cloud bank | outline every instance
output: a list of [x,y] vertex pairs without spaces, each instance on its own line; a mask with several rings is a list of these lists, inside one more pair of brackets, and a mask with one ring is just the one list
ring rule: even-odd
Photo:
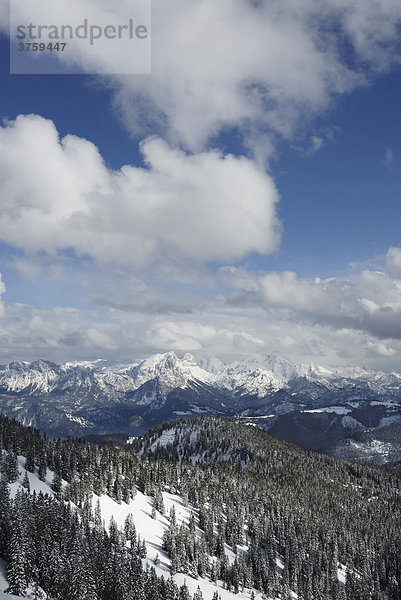
[[309,322],[332,327],[336,329],[356,329],[380,339],[401,339],[401,249],[392,246],[386,254],[387,272],[365,270],[360,273],[344,278],[336,278],[322,279],[318,277],[313,281],[299,279],[296,273],[290,271],[268,273],[258,276],[233,268],[222,268],[221,274],[225,282],[237,288],[229,297],[227,301],[228,305],[235,307],[258,306],[264,309],[276,308],[289,311],[299,319]]
[[63,307],[38,307],[11,303],[7,307],[7,319],[0,319],[0,361],[6,362],[12,359],[32,360],[40,357],[58,361],[104,358],[114,360],[133,360],[145,357],[153,353],[174,350],[179,353],[190,352],[206,356],[218,356],[225,360],[232,360],[257,353],[271,353],[285,356],[299,362],[312,362],[329,367],[340,365],[363,364],[376,368],[399,370],[399,358],[401,354],[401,340],[379,340],[367,333],[356,329],[339,329],[322,324],[312,323],[271,311],[265,318],[257,311],[232,312],[207,306],[193,315],[164,315],[121,312],[112,308],[107,313]]

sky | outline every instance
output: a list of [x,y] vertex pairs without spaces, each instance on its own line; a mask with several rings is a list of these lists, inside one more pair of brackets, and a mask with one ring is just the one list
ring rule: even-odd
[[[152,74],[127,76],[133,56],[105,44],[81,45],[69,59],[69,65],[88,74],[10,74],[8,1],[0,0],[0,293],[0,361],[47,359],[56,361],[104,359],[129,362],[157,352],[195,353],[232,360],[266,352],[326,366],[363,365],[376,369],[401,371],[401,202],[401,6],[398,0],[357,1],[335,0],[181,0],[152,0]],[[94,19],[108,7],[106,0],[70,1],[76,19]],[[135,0],[124,0],[117,11],[121,23],[132,15]],[[42,18],[57,3],[41,0]],[[67,58],[59,53],[60,67]]]

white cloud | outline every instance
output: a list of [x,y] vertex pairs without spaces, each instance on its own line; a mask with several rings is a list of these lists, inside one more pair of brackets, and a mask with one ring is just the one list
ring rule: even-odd
[[391,147],[387,147],[385,150],[384,158],[383,159],[383,163],[386,168],[390,170],[392,168],[395,158],[393,149]]
[[387,358],[397,356],[397,350],[382,342],[377,342],[369,340],[367,344],[367,348],[370,354],[375,357],[375,356]]
[[163,316],[130,313],[100,312],[62,307],[49,308],[20,305],[7,306],[7,318],[0,321],[0,360],[4,362],[13,359],[31,360],[40,357],[61,362],[68,360],[91,360],[99,358],[133,360],[158,352],[172,350],[181,353],[188,351],[207,356],[218,356],[228,361],[262,352],[283,355],[298,362],[311,362],[332,368],[338,365],[365,364],[375,368],[398,369],[401,356],[401,340],[381,341],[362,331],[346,329],[336,329],[323,324],[313,324],[294,319],[273,311],[268,318],[252,315],[217,311],[207,307],[192,318],[187,315]]
[[[174,142],[181,141],[188,148],[198,151],[211,137],[225,128],[239,127],[249,143],[260,151],[267,133],[289,137],[310,118],[328,107],[336,95],[343,94],[365,83],[375,73],[384,71],[400,60],[398,43],[401,6],[398,0],[379,0],[375,2],[340,0],[283,0],[279,2],[256,2],[244,0],[205,0],[198,2],[187,0],[154,0],[152,4],[152,76],[108,77],[103,81],[115,91],[115,103],[123,113],[126,125],[134,134],[159,131]],[[120,72],[131,59],[128,52],[123,57],[108,44],[98,44],[92,47],[88,46],[73,57],[74,61],[89,69],[95,64],[103,73]],[[95,22],[111,9],[107,0],[70,0],[67,8],[78,20],[85,17]],[[116,15],[123,23],[132,16],[132,0],[119,3]],[[45,22],[51,6],[54,12],[54,0],[41,0],[39,18]],[[28,19],[30,3],[22,3],[22,9]],[[68,53],[58,53],[59,60],[68,60]],[[4,16],[6,1],[2,0],[0,14]],[[60,2],[60,20],[65,11]],[[271,142],[267,141],[267,152],[271,151]]]
[[317,152],[324,146],[325,142],[325,140],[321,137],[314,135],[311,137],[310,144],[310,151],[309,149],[310,154],[313,154]]
[[295,343],[294,337],[287,335],[286,336],[280,337],[278,341],[279,341],[282,346],[286,349],[291,348]]
[[[201,351],[226,356],[258,351],[285,352],[295,358],[331,365],[339,361],[399,360],[401,348],[401,249],[389,248],[386,273],[366,271],[348,278],[305,281],[290,272],[256,275],[230,268],[220,271],[225,284],[235,289],[227,304],[221,295],[214,303],[200,300],[196,314],[182,314],[178,303],[160,303],[168,275],[174,280],[183,262],[234,261],[252,252],[271,253],[277,248],[280,229],[275,210],[278,195],[272,177],[245,158],[221,155],[218,151],[201,151],[215,134],[232,127],[240,129],[248,145],[263,158],[273,152],[276,135],[298,141],[308,121],[329,106],[335,97],[367,83],[371,77],[399,62],[398,43],[401,8],[400,0],[318,0],[259,2],[243,0],[168,0],[153,2],[153,73],[151,77],[107,77],[102,81],[113,90],[115,104],[131,133],[158,132],[170,140],[168,144],[155,136],[141,143],[148,169],[126,166],[117,172],[108,169],[94,144],[72,135],[59,140],[55,125],[37,116],[22,116],[0,129],[0,240],[25,251],[14,263],[20,272],[35,277],[39,272],[38,254],[46,253],[45,262],[55,278],[65,275],[61,252],[68,249],[107,268],[102,273],[135,271],[141,265],[153,271],[156,261],[162,262],[165,278],[155,299],[148,290],[136,293],[135,302],[110,302],[97,312],[61,308],[47,309],[13,305],[0,325],[0,338],[5,358],[43,355],[60,359],[133,356],[164,349]],[[94,61],[106,73],[121,63],[121,57],[105,53],[102,46],[74,58],[86,67]],[[75,2],[77,16],[96,19],[107,0]],[[320,132],[307,132],[312,152],[331,139]],[[130,16],[131,0],[126,0],[117,7],[122,20]],[[7,1],[0,0],[0,17],[5,19]],[[53,0],[41,1],[44,16]],[[196,153],[191,155],[176,149],[179,144]],[[0,295],[6,290],[0,282]]]
[[327,146],[334,143],[341,132],[341,128],[336,126],[332,126],[313,133],[308,140],[304,139],[304,134],[301,134],[299,144],[295,141],[291,146],[303,156],[312,156]]
[[301,316],[307,317],[311,321],[330,325],[339,328],[347,328],[360,329],[380,338],[401,338],[401,285],[386,273],[366,271],[346,278],[334,278],[323,280],[317,278],[313,283],[298,279],[294,273],[269,274],[261,278],[261,290],[263,299],[266,304],[290,309]]
[[[181,352],[186,351],[196,352],[200,351],[212,353],[218,348],[218,354],[226,353],[257,352],[264,346],[264,341],[241,328],[241,325],[231,321],[231,328],[224,327],[224,317],[213,325],[205,324],[207,320],[206,315],[201,315],[198,321],[184,321],[180,320],[166,321],[161,320],[147,331],[147,341],[149,346],[154,346],[165,351],[173,349]],[[209,314],[209,319],[215,320]]]
[[[347,0],[258,2],[245,2],[241,0],[206,0],[201,3],[176,0],[168,3],[155,2],[153,13],[153,62],[152,77],[147,79],[120,79],[117,100],[126,115],[126,125],[138,133],[146,122],[163,124],[166,134],[182,141],[190,148],[198,148],[224,127],[240,127],[252,145],[256,144],[260,134],[266,131],[289,137],[312,116],[328,107],[333,97],[364,84],[370,73],[386,69],[393,60],[400,60],[394,47],[398,40],[397,24],[401,18],[401,9],[398,0],[370,3],[360,0],[351,4]],[[348,43],[354,60],[348,64],[343,39]]]
[[243,271],[234,269],[223,269],[224,282],[228,283],[231,276],[231,286],[237,288],[227,301],[229,305],[237,307],[258,306],[268,309],[274,308],[289,311],[299,319],[340,329],[356,329],[382,339],[401,339],[401,281],[393,276],[400,277],[401,251],[397,248],[391,248],[387,254],[388,272],[373,271],[365,270],[358,274],[343,278],[330,278],[325,280],[318,278],[313,281],[299,279],[296,273],[287,271],[279,273],[270,273],[253,277],[253,287],[249,282],[252,278],[252,274],[248,274],[248,281],[245,277]]
[[5,307],[4,303],[1,298],[2,296],[6,291],[6,287],[2,279],[2,275],[0,272],[0,317],[1,317],[5,315]]
[[0,129],[0,193],[1,197],[0,240],[29,253],[53,253],[72,248],[77,254],[87,255],[104,264],[127,264],[133,266],[151,261],[188,259],[193,261],[236,260],[251,252],[270,253],[276,249],[279,238],[279,225],[275,211],[278,195],[272,178],[247,159],[212,151],[191,155],[172,148],[158,138],[148,138],[141,145],[148,169],[125,165],[119,172],[108,170],[95,146],[87,140],[69,135],[60,140],[53,123],[35,115],[20,116]]
[[29,306],[22,304],[9,304],[7,308],[7,318],[2,319],[0,326],[0,344],[2,348],[1,354],[2,360],[19,359],[32,359],[40,357],[58,360],[65,360],[71,355],[83,357],[89,354],[101,354],[109,356],[118,349],[117,336],[113,329],[112,323],[93,311],[82,311],[73,308],[57,307],[50,308]]
[[8,361],[11,355],[13,359],[29,359],[42,357],[60,361],[73,359],[94,358],[124,359],[131,360],[157,352],[173,350],[180,352],[188,351],[228,357],[235,357],[243,353],[252,354],[265,348],[265,342],[260,330],[252,321],[245,318],[234,318],[228,315],[208,311],[207,307],[192,318],[187,315],[171,315],[167,316],[132,312],[117,312],[113,309],[101,312],[62,307],[47,308],[15,304],[8,306],[8,319],[0,322],[0,359]]
[[401,248],[395,247],[390,247],[386,255],[386,268],[390,275],[396,279],[401,280]]
[[[119,74],[149,74],[151,66],[151,1],[120,0],[118,8],[106,0],[70,0],[66,2],[55,2],[51,0],[31,0],[28,4],[23,0],[15,0],[11,3],[10,20],[6,19],[8,0],[0,0],[0,16],[2,20],[2,29],[14,36],[13,43],[36,41],[45,43],[65,40],[66,44],[62,52],[55,52],[53,58],[62,64],[52,64],[51,60],[47,64],[50,73],[56,73]],[[11,69],[21,67],[23,73],[37,73],[38,64],[23,58],[17,54],[16,60],[11,59]],[[134,31],[138,25],[142,28],[140,40],[136,34],[129,35],[130,20]],[[113,31],[110,38],[104,32],[111,27]],[[65,38],[61,34],[63,25],[66,29]],[[19,36],[26,34],[25,37],[16,37],[18,27]]]

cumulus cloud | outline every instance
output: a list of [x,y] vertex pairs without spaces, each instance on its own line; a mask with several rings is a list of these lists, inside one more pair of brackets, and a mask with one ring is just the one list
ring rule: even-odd
[[118,348],[118,339],[113,330],[112,322],[93,311],[81,311],[75,308],[61,307],[38,307],[21,304],[8,304],[7,309],[7,319],[3,319],[0,324],[0,340],[2,360],[8,361],[12,359],[31,359],[42,357],[58,360],[65,360],[70,356],[83,357],[89,354],[103,354],[109,356]]
[[119,172],[108,169],[95,146],[87,140],[70,135],[60,139],[53,123],[35,115],[20,116],[0,129],[0,193],[1,197],[0,240],[29,253],[53,253],[72,248],[78,255],[87,255],[102,263],[146,264],[153,260],[182,258],[194,261],[236,260],[251,252],[270,253],[277,248],[280,227],[275,210],[278,195],[272,178],[245,157],[224,156],[215,150],[191,155],[172,148],[159,138],[147,138],[141,146],[148,169],[125,165]]
[[[15,37],[13,42],[36,40],[46,42],[64,41],[68,43],[62,53],[55,53],[54,62],[48,60],[44,72],[60,73],[115,74],[124,75],[139,74],[149,74],[151,69],[151,41],[150,37],[151,23],[151,3],[134,0],[120,0],[118,8],[106,0],[69,0],[69,2],[54,2],[50,0],[31,0],[28,4],[22,0],[14,0],[11,4],[9,21],[7,0],[0,0],[0,15],[2,29],[9,33],[11,23],[11,32],[14,37],[17,32],[17,27],[26,27],[22,31],[27,37]],[[23,73],[40,73],[40,62],[34,63],[19,55],[14,59],[12,48],[11,55],[11,69],[16,68],[18,74],[20,66]],[[141,29],[139,37],[133,33],[138,25]],[[130,21],[132,22],[133,35],[129,35]],[[62,38],[62,26],[66,32]],[[109,36],[103,32],[109,30]],[[28,29],[30,23],[32,28]]]
[[386,255],[386,268],[389,273],[392,277],[396,279],[401,280],[401,248],[395,247],[390,247]]
[[14,359],[31,359],[39,356],[56,360],[108,358],[133,360],[157,352],[174,350],[178,352],[203,352],[208,354],[231,357],[243,353],[259,352],[264,346],[264,342],[253,322],[250,329],[247,319],[235,319],[223,314],[218,314],[204,310],[195,316],[183,315],[168,316],[133,312],[126,313],[112,309],[108,311],[82,310],[64,307],[37,307],[19,304],[8,306],[9,319],[0,323],[0,360],[10,360],[10,350]]
[[[183,143],[190,149],[198,151],[211,137],[228,128],[240,128],[248,141],[255,149],[267,133],[288,137],[309,118],[327,108],[334,97],[364,84],[373,74],[384,71],[400,60],[399,33],[401,6],[398,0],[375,2],[340,0],[283,0],[276,2],[241,0],[205,0],[198,2],[187,0],[153,0],[152,5],[152,77],[111,76],[103,81],[115,91],[115,101],[129,129],[135,134],[158,130],[171,140]],[[58,53],[58,60],[72,61],[90,72],[94,64],[101,74],[129,72],[130,53],[119,54],[116,44],[88,44],[72,54]],[[107,0],[71,0],[68,4],[69,21],[85,17],[96,23],[111,12]],[[40,0],[36,19],[47,23],[47,14],[54,14],[54,0]],[[119,3],[115,17],[124,22],[132,17],[133,4],[131,0],[125,0]],[[20,19],[31,19],[30,3],[22,2]],[[60,3],[60,21],[65,17],[66,3]],[[6,0],[1,1],[3,15]]]
[[263,340],[242,329],[239,324],[235,324],[229,329],[223,326],[210,325],[194,321],[164,321],[157,324],[148,331],[148,340],[150,344],[156,344],[157,347],[164,350],[193,351],[207,351],[218,347],[224,354],[228,349],[231,353],[252,352],[257,352],[265,345]]
[[253,277],[253,287],[250,287],[251,273],[246,280],[244,273],[235,269],[223,270],[224,281],[230,276],[232,285],[237,288],[227,301],[229,305],[239,307],[256,305],[267,309],[272,307],[289,311],[299,318],[339,329],[347,328],[360,330],[382,339],[390,338],[401,339],[401,281],[393,277],[395,269],[400,276],[401,252],[396,248],[391,248],[386,256],[389,267],[389,272],[372,271],[366,270],[358,274],[343,278],[316,279],[312,281],[300,279],[296,273],[288,271],[277,273],[270,273]]
[[197,148],[223,128],[240,127],[252,147],[265,131],[288,138],[307,119],[328,107],[334,97],[365,83],[372,73],[384,70],[400,57],[396,47],[399,36],[397,26],[401,19],[401,7],[397,1],[371,3],[359,0],[351,4],[346,0],[305,0],[301,3],[288,0],[277,2],[245,2],[241,0],[206,0],[201,3],[176,0],[168,3],[155,2],[153,12],[153,33],[152,78],[139,80],[117,79],[117,103],[124,112],[127,126],[136,133],[148,122],[159,124],[172,139],[178,139],[191,148]]
[[[276,2],[237,0],[169,0],[153,0],[153,72],[151,77],[110,76],[102,80],[114,93],[114,106],[134,136],[157,132],[166,138],[148,137],[141,146],[147,169],[128,165],[117,171],[109,170],[95,146],[86,140],[70,135],[60,139],[54,124],[37,116],[22,116],[0,129],[0,240],[26,253],[14,261],[21,274],[36,276],[44,252],[47,265],[56,260],[54,277],[62,277],[62,251],[70,252],[114,269],[143,266],[145,270],[160,260],[170,275],[177,262],[237,261],[252,252],[267,254],[277,249],[280,228],[276,213],[278,194],[272,178],[250,160],[205,149],[218,133],[237,127],[251,149],[264,157],[273,151],[276,135],[299,142],[305,123],[328,107],[336,96],[349,92],[400,61],[399,34],[401,7],[399,0],[368,2],[361,0],[283,0]],[[339,360],[390,359],[400,357],[401,321],[401,249],[389,248],[385,273],[368,271],[346,278],[307,281],[290,272],[254,275],[231,267],[221,271],[222,283],[235,289],[229,298],[216,300],[220,313],[205,305],[195,314],[179,311],[180,303],[160,302],[163,291],[151,302],[111,300],[97,312],[12,306],[6,323],[0,323],[0,338],[6,357],[27,354],[66,358],[131,355],[166,349],[201,351],[223,355],[260,351],[285,352],[295,357],[315,357],[328,366]],[[85,69],[96,65],[100,73],[118,72],[122,59],[101,44],[71,57]],[[77,17],[97,20],[110,4],[104,0],[71,1]],[[311,151],[316,151],[329,140],[320,132],[307,133]],[[120,20],[131,18],[131,0],[126,0],[117,6]],[[8,27],[4,0],[0,0],[0,17]],[[43,21],[52,0],[41,0]]]
[[366,346],[369,354],[370,354],[374,357],[382,357],[386,358],[393,357],[397,354],[397,350],[389,345],[382,342],[377,342],[369,340]]

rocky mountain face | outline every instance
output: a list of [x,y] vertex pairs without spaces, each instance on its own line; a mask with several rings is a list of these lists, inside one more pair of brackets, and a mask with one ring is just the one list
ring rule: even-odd
[[67,363],[63,365],[41,360],[32,363],[14,362],[0,366],[0,412],[57,436],[121,433],[135,436],[152,426],[170,419],[199,414],[218,414],[257,425],[279,437],[295,442],[307,448],[349,458],[364,458],[376,462],[399,461],[401,457],[401,374],[376,372],[359,368],[353,369],[329,370],[319,366],[296,364],[286,359],[269,355],[262,355],[225,365],[218,359],[203,359],[187,354],[181,358],[172,352],[153,356],[138,363],[111,366],[103,361]]

